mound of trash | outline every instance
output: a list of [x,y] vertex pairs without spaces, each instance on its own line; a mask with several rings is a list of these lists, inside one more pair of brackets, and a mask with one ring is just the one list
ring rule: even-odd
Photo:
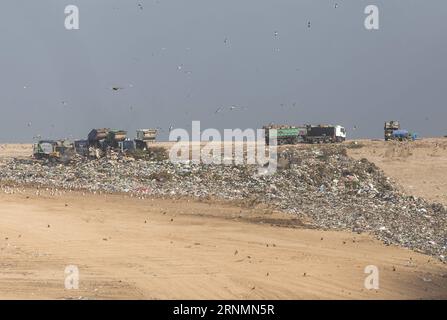
[[143,157],[136,158],[116,155],[95,160],[79,158],[69,164],[59,164],[17,159],[7,161],[1,166],[0,181],[2,185],[26,185],[65,189],[112,193],[128,193],[138,197],[160,196],[175,197],[216,198],[232,201],[245,201],[251,204],[263,204],[310,219],[313,226],[324,229],[351,230],[355,232],[371,232],[387,244],[395,244],[435,256],[445,261],[447,250],[447,213],[444,205],[428,202],[423,199],[405,195],[391,179],[372,163],[365,159],[357,160],[347,156],[345,148],[333,145],[307,148],[284,148],[278,154],[278,170],[272,175],[260,174],[256,165],[212,165],[185,163],[176,164],[159,157],[151,160]]

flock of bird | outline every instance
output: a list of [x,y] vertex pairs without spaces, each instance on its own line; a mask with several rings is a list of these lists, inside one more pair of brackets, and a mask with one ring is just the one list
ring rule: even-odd
[[[227,106],[221,106],[217,108],[214,112],[214,114],[220,114],[229,111],[229,112],[234,111],[243,111],[248,110],[248,107],[235,105],[234,104]],[[114,92],[118,92],[123,90],[127,88],[127,87],[132,88],[134,84],[130,84],[126,87],[124,86],[113,86],[108,88]],[[226,36],[223,41],[225,45],[230,44],[230,39]],[[68,101],[62,100],[61,105],[67,108],[69,104]],[[142,11],[144,7],[142,3],[137,3],[137,8]],[[182,71],[184,66],[183,64],[177,66],[178,71]],[[174,125],[171,124],[167,130],[169,132],[173,131]],[[166,132],[166,130],[160,126],[156,128],[161,132]],[[279,36],[279,32],[274,30],[274,36],[275,38]],[[311,29],[311,22],[310,19],[307,23],[307,27]],[[337,9],[340,5],[337,3],[335,3],[333,8]],[[32,126],[32,122],[28,122],[26,126],[30,127]],[[193,71],[183,71],[186,74],[191,74]],[[281,102],[280,107],[286,107],[287,105]],[[23,88],[28,90],[29,86],[28,85],[24,85]],[[292,102],[292,107],[296,107],[296,102]],[[133,111],[133,106],[130,106],[130,111]],[[163,51],[167,48],[162,48]],[[159,1],[157,0],[157,4]],[[51,126],[54,127],[54,125]]]

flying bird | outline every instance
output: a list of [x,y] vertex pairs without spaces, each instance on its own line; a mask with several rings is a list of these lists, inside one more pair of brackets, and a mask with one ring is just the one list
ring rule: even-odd
[[215,114],[220,113],[226,110],[227,109],[228,111],[245,110],[248,108],[244,106],[233,105],[231,105],[227,107],[220,107],[214,112]]
[[247,109],[247,107],[234,105],[232,105],[229,107],[230,111],[239,110],[237,109],[243,110]]
[[223,112],[224,107],[219,107],[214,113],[216,114],[221,112],[222,110]]

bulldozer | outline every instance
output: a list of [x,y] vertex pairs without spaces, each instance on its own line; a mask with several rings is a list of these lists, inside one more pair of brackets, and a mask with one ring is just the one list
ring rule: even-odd
[[46,159],[52,162],[69,162],[75,154],[75,149],[74,145],[71,141],[67,140],[39,140],[33,147],[33,154],[34,158],[39,160]]

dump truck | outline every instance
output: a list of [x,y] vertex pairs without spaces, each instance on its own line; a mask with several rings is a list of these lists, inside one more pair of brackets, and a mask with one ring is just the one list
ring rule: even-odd
[[[270,139],[276,137],[278,145],[289,144],[296,144],[302,142],[307,133],[307,130],[305,126],[278,125],[270,125],[263,127],[265,133],[265,137],[266,145],[270,145]],[[276,133],[271,130],[275,129]]]
[[400,124],[398,121],[391,121],[385,122],[384,131],[385,141],[393,140],[396,141],[412,141],[416,140],[418,136],[416,133],[403,129],[401,129]]
[[109,128],[103,128],[101,129],[92,129],[88,135],[88,140],[87,138],[90,147],[102,148],[103,144],[102,142],[104,142],[107,137],[110,130]]
[[136,149],[142,150],[146,150],[149,149],[150,145],[156,141],[156,137],[158,132],[157,129],[138,129],[136,133],[137,135],[135,141],[135,145]]
[[104,143],[103,148],[110,148],[115,149],[120,148],[120,143],[126,140],[127,132],[128,131],[121,130],[117,130],[113,129],[108,131],[108,133],[105,140],[105,145]]
[[33,154],[34,158],[39,159],[47,159],[51,161],[56,161],[67,162],[71,160],[75,153],[75,149],[74,145],[71,141],[67,140],[39,140],[33,147]]
[[385,141],[392,140],[394,139],[393,134],[394,131],[396,130],[400,130],[400,125],[399,121],[392,120],[392,121],[385,122],[384,129],[384,137]]
[[127,132],[124,130],[120,130],[105,128],[100,129],[92,129],[88,135],[88,141],[89,147],[97,148],[104,151],[110,148],[115,149],[120,148],[120,142],[126,141]]
[[340,143],[346,140],[346,129],[339,125],[331,126],[333,125],[307,125],[307,133],[305,137],[305,142],[313,144],[316,143]]

